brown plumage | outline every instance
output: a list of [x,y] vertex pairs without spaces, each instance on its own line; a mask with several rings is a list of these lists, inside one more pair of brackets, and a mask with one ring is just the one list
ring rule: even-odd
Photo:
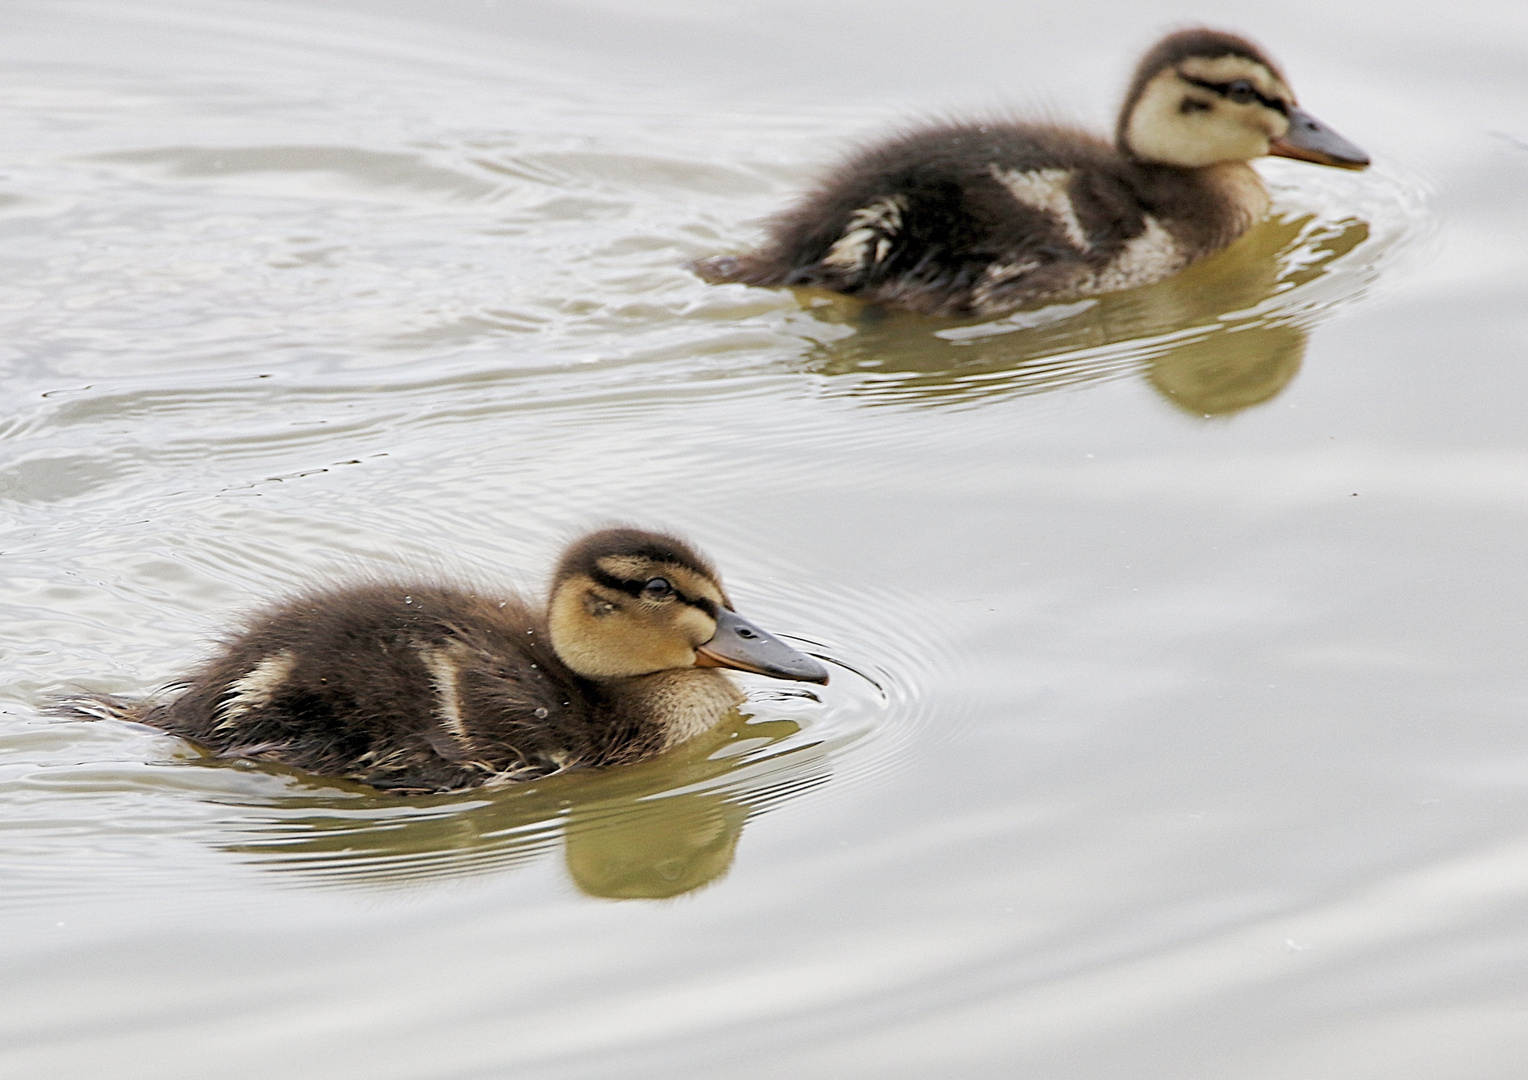
[[1083,131],[1053,125],[1005,122],[942,123],[903,134],[850,156],[820,187],[771,222],[765,244],[751,253],[700,260],[694,269],[710,282],[825,288],[877,304],[935,315],[988,315],[1038,301],[1067,300],[1157,281],[1242,235],[1266,210],[1267,192],[1247,161],[1269,153],[1353,168],[1368,164],[1363,153],[1301,111],[1277,67],[1250,41],[1225,33],[1199,28],[1170,35],[1147,53],[1136,70],[1119,115],[1114,145]]
[[427,791],[530,778],[575,766],[605,766],[640,760],[703,732],[743,698],[719,666],[806,681],[827,682],[826,669],[735,614],[709,562],[674,537],[632,529],[607,529],[587,536],[568,548],[555,573],[546,611],[515,596],[432,584],[367,584],[318,592],[287,601],[258,616],[168,702],[157,704],[88,699],[65,704],[75,714],[133,719],[191,739],[219,756],[270,761],[392,789]]

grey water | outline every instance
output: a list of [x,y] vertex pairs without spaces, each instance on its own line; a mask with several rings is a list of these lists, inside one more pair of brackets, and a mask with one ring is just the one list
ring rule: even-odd
[[[1515,3],[1072,4],[485,0],[34,0],[0,9],[0,901],[0,1076],[138,1078],[1009,1077],[1110,1080],[1514,1080],[1528,1069],[1528,638],[1522,537],[1528,521],[1528,10]],[[748,704],[706,738],[644,765],[490,791],[403,799],[286,770],[221,764],[150,728],[51,716],[48,703],[81,690],[144,696],[187,672],[245,611],[312,583],[378,573],[498,580],[535,592],[567,538],[611,519],[677,529],[715,557],[741,610],[831,659],[835,679],[822,690],[751,680]],[[922,117],[1005,112],[1058,116],[1105,130],[1133,60],[1164,29],[1204,21],[1250,34],[1280,59],[1305,106],[1372,154],[1367,174],[1267,161],[1273,214],[1237,246],[1156,287],[989,320],[868,319],[833,298],[702,284],[685,263],[755,242],[760,224],[851,145]]]

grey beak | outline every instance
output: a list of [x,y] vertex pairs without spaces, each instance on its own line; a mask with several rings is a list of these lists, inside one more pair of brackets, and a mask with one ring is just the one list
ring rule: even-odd
[[1366,168],[1371,161],[1365,152],[1303,110],[1291,106],[1288,111],[1289,128],[1285,135],[1270,142],[1269,154],[1314,162],[1320,164],[1356,170]]
[[696,666],[726,667],[789,680],[826,684],[829,680],[828,670],[816,660],[803,654],[730,610],[723,609],[718,612],[716,631],[712,638],[696,649]]

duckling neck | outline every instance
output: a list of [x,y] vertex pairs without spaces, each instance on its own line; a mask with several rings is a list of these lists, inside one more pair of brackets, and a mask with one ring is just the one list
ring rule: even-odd
[[1265,216],[1270,206],[1270,196],[1259,174],[1246,161],[1231,161],[1209,166],[1199,170],[1202,183],[1217,193],[1221,202],[1227,209],[1234,235],[1240,235]]
[[1246,161],[1233,161],[1192,168],[1135,160],[1135,181],[1141,202],[1171,230],[1194,258],[1217,249],[1240,237],[1267,213],[1270,197],[1259,174]]
[[713,668],[682,668],[662,671],[641,676],[603,681],[600,685],[613,714],[641,728],[641,737],[635,740],[651,748],[646,752],[657,752],[687,741],[712,728],[726,712],[744,700],[744,696],[728,676]]

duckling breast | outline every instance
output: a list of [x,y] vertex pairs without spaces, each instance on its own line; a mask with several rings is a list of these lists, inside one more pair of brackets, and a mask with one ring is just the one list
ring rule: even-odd
[[974,314],[992,314],[1031,302],[1071,300],[1146,284],[1165,278],[1183,268],[1195,256],[1180,234],[1161,219],[1124,172],[1100,161],[1084,167],[1019,170],[991,166],[991,176],[1020,207],[1042,216],[1044,225],[1012,240],[1003,256],[989,263],[971,294],[969,306]]
[[668,670],[605,684],[612,713],[623,721],[609,726],[611,737],[602,755],[601,764],[613,764],[639,759],[689,741],[714,727],[727,712],[745,700],[745,696],[725,672],[714,668],[686,668]]

